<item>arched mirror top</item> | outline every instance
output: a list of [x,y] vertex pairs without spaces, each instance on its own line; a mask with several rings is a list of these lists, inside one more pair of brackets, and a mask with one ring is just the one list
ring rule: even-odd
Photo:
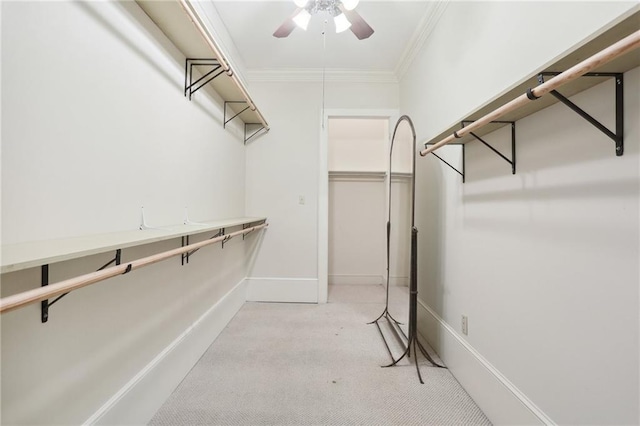
[[401,173],[403,174],[413,173],[413,160],[415,148],[415,142],[416,138],[413,124],[408,116],[402,116],[396,124],[392,137],[390,151],[391,155],[390,164],[390,173]]
[[[414,209],[413,204],[415,197],[415,181],[414,176],[416,156],[416,135],[414,126],[410,117],[403,115],[398,120],[394,128],[391,140],[390,147],[389,170],[390,182],[397,178],[407,178],[411,179],[411,218],[410,223],[412,228],[414,225]],[[391,213],[392,193],[390,184],[389,189],[389,220],[391,220]]]

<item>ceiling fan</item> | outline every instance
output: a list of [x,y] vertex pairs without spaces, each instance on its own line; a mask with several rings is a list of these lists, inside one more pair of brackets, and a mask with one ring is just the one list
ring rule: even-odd
[[369,37],[375,32],[360,15],[354,10],[360,0],[293,0],[298,7],[290,17],[286,19],[278,29],[273,33],[273,37],[282,38],[289,36],[296,26],[306,30],[312,15],[322,12],[326,12],[333,17],[337,34],[349,29],[361,40]]

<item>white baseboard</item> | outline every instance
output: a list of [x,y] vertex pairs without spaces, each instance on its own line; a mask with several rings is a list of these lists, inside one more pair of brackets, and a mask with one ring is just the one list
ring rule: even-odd
[[556,424],[531,401],[497,369],[490,363],[471,345],[436,313],[422,301],[418,300],[418,329],[422,339],[426,340],[439,355],[448,368],[493,424],[526,425],[538,424],[547,425]]
[[[381,275],[341,275],[335,274],[333,275],[328,275],[328,281],[329,285],[385,285],[386,283],[385,276]],[[391,276],[389,282],[391,286],[409,286],[409,278],[400,276]]]
[[328,275],[328,281],[329,285],[379,285],[383,284],[384,277],[381,275],[337,275]]
[[409,285],[409,277],[395,276],[390,276],[389,282],[390,286],[403,286],[408,287]]
[[259,278],[253,277],[251,278],[246,278],[247,287],[246,300],[256,302],[279,302],[302,303],[318,303],[318,278]]
[[156,412],[200,358],[206,350],[245,303],[246,285],[244,280],[239,283],[159,354],[88,419],[85,424],[113,425],[118,424],[147,424]]

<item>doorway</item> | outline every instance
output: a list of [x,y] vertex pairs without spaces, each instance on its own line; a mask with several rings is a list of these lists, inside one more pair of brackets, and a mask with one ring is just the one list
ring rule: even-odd
[[[318,268],[318,303],[327,303],[328,295],[328,260],[329,250],[328,246],[329,228],[328,224],[329,206],[328,149],[328,134],[329,120],[341,118],[348,118],[352,119],[361,118],[378,118],[387,120],[389,124],[395,122],[399,116],[399,111],[392,109],[327,109],[322,111],[321,116],[321,129],[319,149],[318,212],[318,258],[317,262]],[[387,144],[391,135],[387,134]]]
[[385,262],[386,194],[389,123],[388,118],[329,118],[328,126],[328,285],[379,285],[385,282],[386,266]]

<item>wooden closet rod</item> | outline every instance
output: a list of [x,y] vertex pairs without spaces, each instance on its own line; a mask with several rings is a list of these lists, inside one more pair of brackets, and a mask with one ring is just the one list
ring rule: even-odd
[[4,313],[19,308],[28,304],[39,302],[107,279],[113,277],[156,263],[181,254],[219,242],[237,235],[248,233],[269,226],[265,223],[207,240],[171,250],[104,269],[100,271],[90,273],[69,279],[53,284],[13,295],[0,299],[0,313]]
[[424,156],[455,140],[476,130],[531,101],[536,99],[612,60],[633,50],[640,46],[640,29],[634,33],[624,38],[605,49],[588,58],[535,88],[529,89],[527,93],[523,94],[499,108],[457,131],[433,145],[425,149],[420,151],[420,155]]
[[205,41],[213,51],[221,66],[242,94],[246,101],[249,108],[257,114],[264,128],[268,131],[269,127],[265,119],[257,108],[241,82],[229,67],[226,57],[224,56],[196,13],[188,0],[180,0],[181,5]]

